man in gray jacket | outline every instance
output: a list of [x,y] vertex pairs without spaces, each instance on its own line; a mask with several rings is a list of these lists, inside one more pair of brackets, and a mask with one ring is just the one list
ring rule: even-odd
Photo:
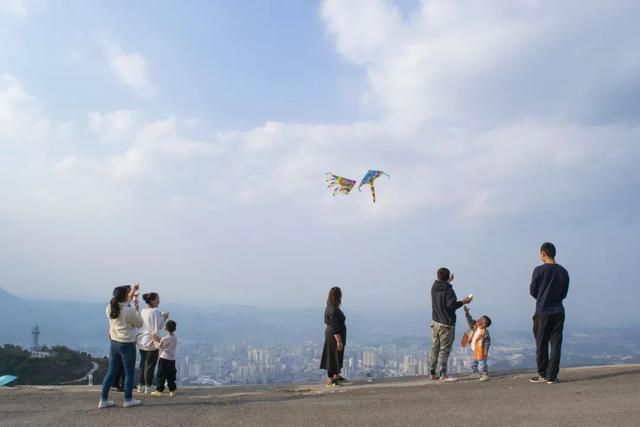
[[431,289],[432,311],[432,345],[430,361],[429,360],[431,379],[435,380],[439,378],[440,382],[451,381],[456,381],[447,376],[447,368],[448,358],[452,348],[455,337],[455,332],[456,316],[455,311],[472,300],[469,296],[459,302],[451,284],[454,277],[447,268],[440,268],[437,272],[437,278]]

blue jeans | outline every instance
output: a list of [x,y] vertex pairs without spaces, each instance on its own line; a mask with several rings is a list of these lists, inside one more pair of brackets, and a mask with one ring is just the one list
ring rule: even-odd
[[124,372],[125,376],[124,387],[125,388],[124,395],[125,400],[132,399],[135,370],[136,350],[136,346],[134,342],[126,343],[111,341],[108,371],[104,378],[102,388],[101,399],[107,400],[110,389],[112,385],[113,377],[119,372],[121,364],[124,368]]
[[478,373],[480,367],[480,371],[485,375],[488,375],[488,364],[486,359],[482,360],[473,360],[471,367],[473,373]]

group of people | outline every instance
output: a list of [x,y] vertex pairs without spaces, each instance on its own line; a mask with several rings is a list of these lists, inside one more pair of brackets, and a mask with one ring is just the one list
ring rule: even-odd
[[[488,359],[491,342],[489,328],[492,323],[490,316],[482,315],[476,321],[470,314],[469,305],[473,298],[471,294],[459,301],[452,285],[455,276],[446,268],[439,268],[436,274],[436,279],[431,288],[432,320],[432,343],[429,364],[430,378],[443,383],[457,380],[447,375],[448,358],[455,340],[456,311],[463,306],[469,328],[462,337],[461,343],[462,347],[470,346],[473,354],[472,374],[483,381],[489,380]],[[530,294],[536,301],[536,307],[533,319],[533,333],[536,343],[536,355],[537,375],[531,378],[530,382],[554,384],[558,382],[565,313],[563,302],[568,293],[570,279],[567,270],[556,262],[556,248],[551,242],[544,242],[540,249],[540,258],[543,263],[534,269],[530,286]],[[346,338],[346,327],[345,316],[341,309],[342,291],[338,286],[330,289],[324,317],[325,328],[325,342],[320,367],[327,370],[327,386],[332,387],[338,386],[347,381],[341,376]]]
[[[174,320],[169,320],[169,313],[159,311],[160,297],[156,292],[142,294],[145,307],[140,311],[139,294],[139,284],[116,287],[113,291],[113,297],[105,310],[109,323],[110,352],[108,369],[103,381],[98,408],[107,408],[115,405],[109,398],[109,392],[112,387],[122,388],[124,395],[123,407],[139,406],[143,402],[133,398],[135,376],[136,348],[138,348],[140,357],[138,392],[155,396],[162,396],[165,390],[165,383],[167,383],[170,396],[176,396],[176,367],[175,367],[177,340],[175,333],[177,325]],[[157,365],[156,387],[153,391],[153,381]],[[164,329],[167,333],[162,335]]]
[[[114,402],[108,399],[110,390],[117,378],[123,375],[124,407],[139,406],[142,402],[133,398],[136,352],[137,345],[140,355],[140,375],[138,392],[159,396],[163,395],[167,381],[170,396],[176,396],[176,321],[168,320],[169,313],[159,311],[160,297],[157,293],[147,293],[142,296],[146,306],[140,313],[138,298],[140,285],[131,286],[116,287],[106,312],[109,323],[110,353],[108,370],[103,382],[99,409],[114,406]],[[470,314],[469,305],[473,298],[471,294],[459,301],[452,285],[455,276],[445,267],[437,270],[436,279],[431,288],[432,318],[432,344],[429,364],[430,378],[444,383],[457,380],[447,375],[448,360],[455,338],[456,311],[463,306],[469,328],[462,337],[461,346],[471,346],[473,354],[472,373],[482,381],[489,380],[488,359],[491,342],[489,330],[492,322],[489,316],[483,315],[476,320]],[[530,295],[536,299],[536,308],[533,320],[533,332],[536,343],[537,374],[530,382],[554,384],[558,382],[563,329],[565,317],[563,302],[567,295],[569,286],[569,273],[555,261],[556,249],[552,243],[544,242],[539,251],[543,264],[534,269],[530,286]],[[347,335],[346,318],[342,308],[342,289],[333,286],[329,291],[324,317],[325,328],[325,340],[320,367],[328,372],[326,386],[337,387],[347,381],[341,374]],[[152,391],[153,379],[157,364],[156,390]],[[164,327],[166,335],[160,336]]]

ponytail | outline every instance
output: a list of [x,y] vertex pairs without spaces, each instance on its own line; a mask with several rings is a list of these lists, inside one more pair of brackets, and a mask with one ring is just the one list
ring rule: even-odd
[[121,310],[120,307],[120,303],[125,302],[126,300],[128,290],[127,287],[122,286],[116,287],[113,291],[113,297],[110,301],[110,305],[109,314],[110,318],[114,319],[118,318]]
[[158,298],[158,294],[154,292],[150,292],[152,293],[146,293],[142,295],[142,298],[145,303],[149,305],[151,305],[151,302],[156,300]]
[[113,319],[119,318],[118,317],[120,313],[120,307],[119,303],[116,298],[117,297],[113,297],[110,302],[110,317]]

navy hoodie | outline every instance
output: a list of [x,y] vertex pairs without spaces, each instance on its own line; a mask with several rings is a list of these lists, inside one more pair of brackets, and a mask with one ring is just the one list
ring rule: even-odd
[[457,297],[453,289],[451,284],[436,280],[431,288],[432,310],[432,319],[436,322],[448,325],[456,325],[456,316],[455,311],[463,305],[463,303],[457,300]]
[[532,275],[532,279],[530,287],[530,295],[536,299],[536,314],[543,315],[550,315],[564,313],[563,300],[567,297],[570,279],[567,270],[558,264],[544,264],[535,268]]

